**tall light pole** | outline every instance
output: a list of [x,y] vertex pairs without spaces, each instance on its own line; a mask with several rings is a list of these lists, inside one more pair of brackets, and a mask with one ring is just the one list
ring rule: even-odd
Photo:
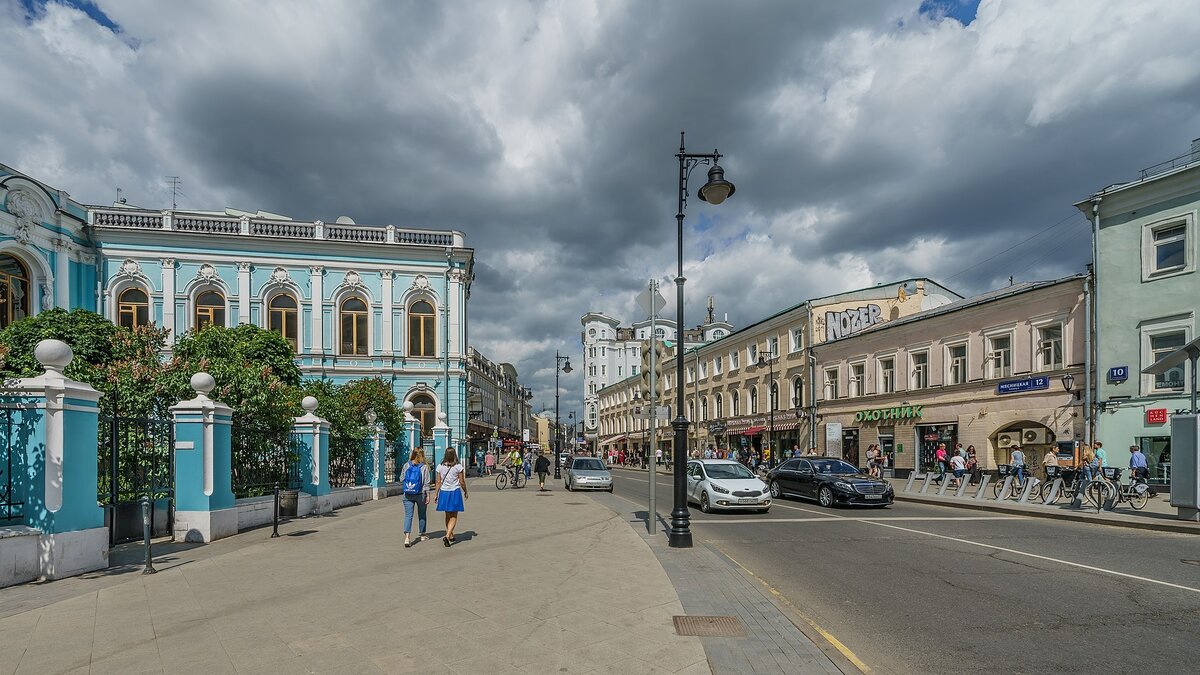
[[556,349],[555,386],[555,413],[554,450],[553,460],[554,466],[554,479],[557,480],[561,479],[561,463],[559,459],[559,455],[561,451],[561,428],[559,416],[559,400],[560,396],[559,381],[559,372],[569,374],[572,370],[569,361],[569,357],[559,354]]
[[774,411],[777,401],[777,393],[776,384],[774,378],[773,366],[777,357],[772,351],[771,356],[760,354],[757,365],[761,368],[765,365],[769,367],[768,396],[769,419],[768,428],[768,444],[767,446],[770,450],[770,458],[768,466],[773,468],[777,463],[778,449],[773,446],[773,423]]
[[[676,325],[681,332],[684,326],[683,226],[688,193],[687,182],[692,170],[699,164],[711,165],[707,183],[699,189],[697,195],[701,200],[718,206],[736,191],[734,185],[724,179],[724,172],[717,162],[721,156],[718,151],[699,154],[686,152],[683,132],[681,132],[681,144],[676,156],[679,162],[679,171],[677,225],[677,254],[678,272],[675,281],[677,289],[677,316]],[[676,416],[672,423],[674,434],[673,498],[674,503],[668,535],[669,547],[691,547],[690,514],[687,506],[686,489],[686,457],[680,457],[679,452],[686,447],[689,422],[686,417],[684,406],[684,352],[681,340],[676,346]]]

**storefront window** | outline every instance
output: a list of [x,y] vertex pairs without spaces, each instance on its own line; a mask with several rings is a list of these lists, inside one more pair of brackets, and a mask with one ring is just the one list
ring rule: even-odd
[[937,468],[935,457],[936,449],[940,443],[945,443],[948,452],[953,450],[957,441],[957,424],[945,424],[943,425],[922,425],[916,426],[917,447],[920,449],[918,470],[926,471]]
[[859,466],[859,429],[844,429],[842,433],[842,459],[847,462],[855,466]]
[[[1183,331],[1156,335],[1151,337],[1152,363],[1181,348],[1185,343],[1185,335]],[[1163,373],[1155,374],[1154,389],[1159,390],[1174,390],[1183,388],[1184,376],[1184,366],[1181,364]]]
[[1170,483],[1171,453],[1171,438],[1167,436],[1156,436],[1154,437],[1138,437],[1137,443],[1145,456],[1150,477],[1150,481],[1156,483]]

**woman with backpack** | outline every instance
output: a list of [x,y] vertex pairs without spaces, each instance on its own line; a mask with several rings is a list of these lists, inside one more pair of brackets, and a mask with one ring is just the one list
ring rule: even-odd
[[463,467],[458,461],[456,451],[452,448],[447,448],[442,462],[437,469],[437,501],[436,510],[445,513],[446,531],[443,542],[446,547],[450,547],[455,541],[454,530],[457,524],[459,512],[464,511],[464,499],[468,496],[464,475]]
[[411,547],[410,535],[414,512],[416,511],[419,528],[419,533],[417,541],[424,541],[428,539],[426,531],[427,519],[426,515],[431,482],[429,467],[426,465],[423,450],[418,448],[411,453],[410,460],[405,465],[402,481],[405,514],[404,529],[404,547]]

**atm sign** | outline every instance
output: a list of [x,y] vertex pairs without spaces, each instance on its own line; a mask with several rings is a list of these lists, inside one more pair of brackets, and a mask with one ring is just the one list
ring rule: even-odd
[[1164,408],[1158,409],[1146,409],[1146,424],[1164,424],[1167,422],[1168,410]]

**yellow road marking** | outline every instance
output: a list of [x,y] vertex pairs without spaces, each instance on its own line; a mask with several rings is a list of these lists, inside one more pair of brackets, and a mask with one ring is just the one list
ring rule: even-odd
[[871,668],[838,639],[800,611],[789,599],[763,579],[747,568],[734,558],[723,548],[714,543],[713,545],[745,572],[758,581],[774,596],[789,607],[811,627],[816,631],[856,667],[864,673],[871,673]]

